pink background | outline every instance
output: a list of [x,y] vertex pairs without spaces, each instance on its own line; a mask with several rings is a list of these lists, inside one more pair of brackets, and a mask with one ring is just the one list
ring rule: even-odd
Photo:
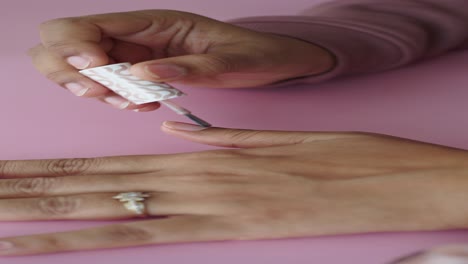
[[[46,80],[33,69],[25,51],[38,41],[37,25],[42,21],[57,17],[154,8],[184,10],[220,19],[257,15],[293,14],[320,1],[306,0],[242,0],[230,1],[208,0],[101,1],[91,0],[72,1],[50,0],[1,0],[0,5],[0,31],[2,35],[0,47],[2,90],[0,100],[0,159],[20,159],[109,155],[170,153],[201,150],[211,148],[170,137],[158,131],[163,120],[184,120],[164,109],[153,113],[139,113],[119,111],[95,101],[77,98]],[[378,132],[468,149],[468,121],[466,115],[468,111],[468,52],[456,53],[396,71],[339,80],[320,85],[274,89],[230,90],[202,89],[184,89],[190,95],[178,101],[218,126],[263,129],[294,130],[354,130]],[[431,246],[445,243],[468,242],[467,231],[376,234],[268,241],[210,243],[160,246],[0,259],[0,263],[17,264],[33,263],[37,264],[126,263],[282,263],[353,263],[368,264],[383,263],[399,255]],[[102,224],[89,222],[36,222],[32,223],[0,223],[0,237],[75,229]]]

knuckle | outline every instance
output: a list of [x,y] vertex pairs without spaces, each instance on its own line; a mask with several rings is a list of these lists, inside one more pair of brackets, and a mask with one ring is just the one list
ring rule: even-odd
[[75,46],[74,48],[68,41],[69,40],[57,41],[50,41],[46,40],[44,41],[43,42],[44,46],[46,47],[48,51],[55,52],[64,56],[74,55],[74,54],[78,53]]
[[15,166],[13,162],[6,160],[4,161],[0,161],[0,177],[12,176],[12,175],[15,170]]
[[53,215],[57,216],[66,215],[70,214],[78,210],[81,204],[81,199],[77,197],[69,197],[65,196],[61,197],[57,196],[58,197],[47,197],[38,199],[37,207],[42,214],[49,215]]
[[[66,31],[67,27],[71,27],[72,23],[73,24],[79,23],[80,19],[78,18],[58,18],[53,20],[45,21],[39,25],[39,29],[42,41],[43,46],[48,50],[54,51],[65,56],[69,55],[76,54],[76,48],[71,45],[69,40],[65,38],[58,39],[54,33],[58,31]],[[53,33],[55,37],[50,37]]]
[[10,188],[15,194],[21,194],[30,196],[33,195],[43,195],[49,192],[54,188],[57,182],[58,178],[45,178],[41,177],[39,178],[25,178],[13,180],[11,183]]
[[139,228],[130,226],[122,225],[117,225],[106,228],[103,234],[106,240],[115,241],[125,241],[129,242],[146,241],[150,240],[154,237],[151,233],[146,230]]
[[56,19],[51,19],[40,23],[39,28],[41,29],[45,29],[52,25],[59,24],[63,23],[62,22],[67,20],[67,18],[54,18]]
[[255,139],[261,132],[261,131],[238,130],[237,130],[230,130],[224,132],[226,136],[226,137],[230,143],[231,147],[235,147],[235,148],[239,147],[238,144],[244,141]]
[[49,172],[53,175],[61,176],[74,175],[81,175],[87,172],[93,167],[98,167],[99,159],[95,158],[77,158],[73,159],[62,159],[46,161],[46,167]]
[[79,19],[75,17],[69,17],[67,18],[57,18],[45,21],[39,24],[39,28],[40,32],[47,31],[52,30],[50,29],[55,29],[56,27],[60,27],[68,24],[76,22]]
[[43,51],[43,47],[40,43],[39,45],[37,45],[29,49],[28,48],[27,55],[31,57],[35,57]]
[[211,55],[205,55],[205,60],[206,60],[203,64],[205,68],[206,71],[215,73],[224,72],[230,72],[234,70],[234,65],[227,59],[219,56]]
[[61,85],[65,84],[67,81],[64,79],[67,77],[68,73],[66,70],[59,70],[55,71],[47,72],[45,75],[46,78]]
[[42,248],[40,249],[57,251],[57,249],[65,248],[64,247],[64,241],[59,240],[58,238],[54,236],[47,235],[45,236],[41,236],[40,239],[40,247]]

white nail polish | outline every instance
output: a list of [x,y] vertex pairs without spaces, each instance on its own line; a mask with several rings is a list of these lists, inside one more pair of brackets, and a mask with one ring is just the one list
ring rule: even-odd
[[123,109],[127,108],[130,104],[130,102],[126,102],[122,103],[119,107],[119,109],[123,110]]
[[127,108],[130,104],[131,103],[122,98],[118,96],[109,96],[104,98],[104,101],[119,109],[123,109]]
[[436,253],[432,253],[426,258],[424,263],[427,264],[468,264],[468,258],[463,257],[459,256],[440,254]]
[[72,56],[67,58],[67,62],[71,65],[77,69],[81,69],[79,70],[86,69],[89,65],[90,67],[91,62],[90,60],[84,57],[78,56]]
[[85,87],[84,88],[81,84],[75,83],[68,83],[64,85],[68,90],[77,96],[83,96],[89,89]]

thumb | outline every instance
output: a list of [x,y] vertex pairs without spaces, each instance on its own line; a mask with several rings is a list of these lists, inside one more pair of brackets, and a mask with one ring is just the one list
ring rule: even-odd
[[276,146],[283,145],[298,144],[306,142],[335,139],[333,138],[343,137],[343,133],[315,132],[300,132],[278,131],[269,131],[249,130],[239,129],[217,128],[207,128],[195,125],[177,122],[167,121],[163,123],[161,128],[163,132],[191,141],[214,146],[240,148],[250,148]]
[[189,80],[198,80],[206,78],[212,78],[221,74],[240,71],[245,71],[252,68],[255,64],[254,59],[250,57],[240,54],[195,54],[191,55],[187,55],[147,61],[133,65],[131,69],[132,74],[147,81],[166,82]]

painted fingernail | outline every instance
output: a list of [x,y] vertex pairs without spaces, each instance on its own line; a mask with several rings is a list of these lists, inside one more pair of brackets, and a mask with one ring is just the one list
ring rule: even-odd
[[468,249],[467,245],[447,245],[449,246],[445,246],[437,248],[431,251],[438,254],[447,255],[459,256],[463,257],[468,258]]
[[87,88],[78,83],[68,83],[64,85],[68,90],[77,96],[82,96],[90,89],[88,88]]
[[0,241],[0,251],[5,250],[6,250],[10,249],[14,247],[13,243],[6,241]]
[[154,105],[156,104],[154,103],[151,104],[146,106],[141,106],[141,108],[133,109],[134,112],[148,112],[153,111],[157,109],[158,109],[158,105]]
[[452,255],[436,254],[431,254],[426,258],[426,262],[423,263],[434,264],[460,264],[466,264],[468,263],[468,259],[464,257],[456,256]]
[[144,67],[144,70],[154,78],[163,80],[174,79],[178,78],[186,74],[186,69],[176,65],[166,64],[149,64]]
[[185,123],[179,122],[169,121],[165,121],[164,123],[163,121],[163,126],[167,128],[172,130],[189,131],[200,131],[208,128],[206,127],[202,127],[202,126]]
[[85,57],[79,56],[71,56],[66,59],[69,64],[78,69],[85,69],[91,64],[91,60]]
[[123,109],[127,108],[130,104],[131,103],[122,98],[118,96],[109,96],[104,98],[104,101],[119,109]]

